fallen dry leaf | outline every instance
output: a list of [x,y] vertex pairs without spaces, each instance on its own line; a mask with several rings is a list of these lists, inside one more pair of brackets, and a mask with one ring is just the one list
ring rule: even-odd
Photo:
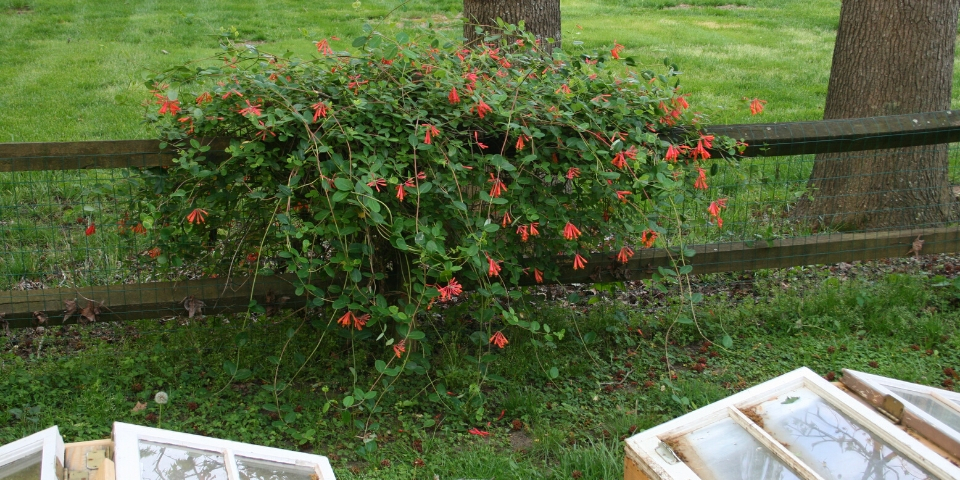
[[[82,317],[81,323],[91,323],[97,321],[97,317],[101,312],[102,302],[98,303],[88,299],[88,304],[80,313],[81,317]],[[88,320],[85,322],[82,321],[84,319]]]
[[188,313],[188,318],[193,318],[198,315],[202,317],[202,310],[205,304],[202,300],[197,299],[193,296],[190,296],[184,299],[183,304]]
[[44,312],[40,311],[34,311],[33,314],[35,326],[40,326],[45,325],[48,321],[48,316]]
[[65,307],[64,312],[64,317],[63,319],[64,323],[75,313],[76,313],[78,308],[76,300],[64,300]]
[[0,323],[2,323],[3,324],[4,332],[6,336],[10,336],[9,323],[5,318],[5,312],[0,312]]
[[146,409],[147,405],[145,402],[140,402],[138,401],[135,406],[131,409],[131,413],[142,411]]

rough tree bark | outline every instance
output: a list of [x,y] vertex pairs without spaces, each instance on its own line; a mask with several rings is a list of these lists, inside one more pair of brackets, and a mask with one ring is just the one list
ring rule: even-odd
[[[824,119],[852,118],[946,110],[950,108],[954,55],[960,0],[843,0],[825,108]],[[810,196],[798,203],[793,216],[823,226],[844,230],[882,228],[936,224],[952,220],[955,210],[947,173],[948,154],[946,145],[889,150],[817,155],[808,184]]]
[[[561,26],[560,0],[463,0],[464,34],[468,44],[476,42],[481,38],[476,32],[476,26],[482,26],[485,32],[496,31],[496,19],[499,17],[509,24],[519,24],[522,20],[525,24],[525,29],[542,41],[544,48],[549,49],[560,46]],[[546,41],[549,37],[555,41],[551,45],[547,45]]]

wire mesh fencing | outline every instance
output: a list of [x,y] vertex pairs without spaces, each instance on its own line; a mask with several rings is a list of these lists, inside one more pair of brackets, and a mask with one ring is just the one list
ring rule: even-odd
[[[960,181],[960,148],[951,142],[960,141],[960,116],[947,111],[924,114],[836,121],[710,127],[709,133],[731,136],[750,144],[742,157],[708,175],[711,195],[725,202],[722,227],[716,222],[690,228],[683,241],[698,252],[689,261],[695,274],[749,270],[960,251],[960,227],[954,182]],[[172,154],[161,152],[157,141],[63,143],[59,144],[0,144],[0,315],[8,328],[247,311],[252,298],[267,308],[300,306],[291,282],[283,276],[252,277],[236,272],[230,275],[202,274],[202,268],[158,268],[158,253],[143,234],[138,198],[144,192],[140,170],[170,165]],[[559,283],[583,283],[643,279],[672,262],[669,250],[641,249],[627,265],[619,264],[611,253],[595,253],[587,270],[568,270]],[[710,218],[706,212],[687,210],[686,218]]]

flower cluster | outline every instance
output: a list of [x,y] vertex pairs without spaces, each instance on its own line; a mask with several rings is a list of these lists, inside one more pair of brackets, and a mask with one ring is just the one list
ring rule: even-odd
[[[542,53],[531,36],[512,29],[497,43],[468,48],[433,37],[387,39],[373,32],[352,42],[360,51],[349,55],[332,39],[317,40],[315,57],[307,61],[264,54],[246,46],[226,48],[220,65],[174,69],[156,77],[148,118],[159,126],[164,140],[182,148],[174,167],[153,173],[151,204],[150,232],[165,256],[189,260],[218,247],[211,241],[230,242],[229,252],[261,252],[247,259],[269,274],[259,256],[285,259],[285,270],[297,273],[314,306],[323,307],[341,328],[358,331],[381,322],[394,322],[401,341],[412,334],[407,325],[420,309],[459,296],[468,287],[486,295],[504,294],[508,286],[554,279],[569,270],[587,269],[591,253],[614,250],[618,262],[628,263],[638,249],[652,247],[675,227],[659,220],[679,202],[687,202],[720,225],[725,201],[711,198],[709,174],[711,165],[735,150],[735,141],[699,133],[694,126],[702,121],[671,82],[675,69],[662,73],[608,68],[610,62],[624,62],[625,46],[617,44],[607,52],[569,56]],[[230,139],[230,146],[219,155],[202,142],[210,137]],[[489,340],[502,349],[508,342],[499,330]],[[242,255],[213,255],[225,262],[244,261]],[[405,352],[406,342],[392,344],[398,357]],[[572,264],[555,261],[558,254],[573,258]]]

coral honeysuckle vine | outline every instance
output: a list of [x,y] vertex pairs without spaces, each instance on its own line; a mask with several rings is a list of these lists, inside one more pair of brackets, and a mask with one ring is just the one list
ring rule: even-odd
[[[739,147],[733,140],[699,133],[700,120],[675,82],[676,67],[666,65],[663,72],[638,70],[619,43],[610,51],[544,54],[531,36],[509,25],[504,34],[470,46],[428,35],[388,38],[372,30],[349,45],[330,39],[318,40],[313,58],[300,59],[263,53],[251,46],[227,45],[216,60],[176,67],[153,78],[149,120],[157,125],[164,141],[181,149],[173,167],[147,173],[154,200],[147,205],[147,226],[164,261],[178,265],[205,257],[223,272],[293,273],[309,302],[334,328],[369,333],[392,358],[407,355],[408,340],[424,338],[416,329],[417,315],[473,289],[498,313],[486,318],[488,343],[505,348],[512,327],[531,329],[531,322],[518,317],[502,299],[520,282],[546,282],[569,269],[589,268],[590,252],[615,252],[616,260],[627,263],[636,251],[675,234],[685,221],[713,222],[719,227],[725,202],[711,188],[711,165]],[[225,156],[213,154],[204,139],[229,138]],[[679,204],[700,215],[675,222]]]

